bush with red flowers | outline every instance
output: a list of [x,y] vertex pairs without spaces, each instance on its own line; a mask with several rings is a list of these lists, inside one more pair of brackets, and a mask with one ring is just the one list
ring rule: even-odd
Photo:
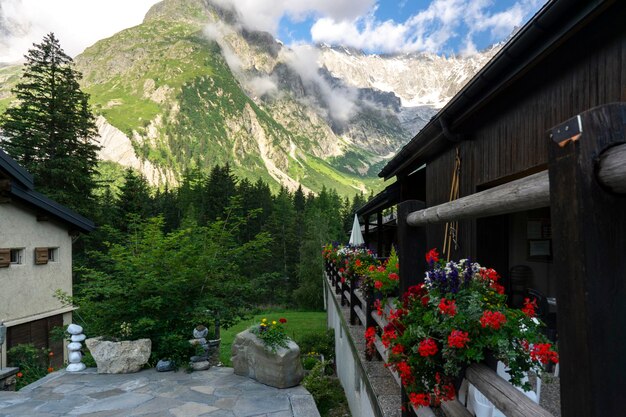
[[334,246],[329,244],[323,247],[322,255],[327,263],[335,266],[340,274],[342,282],[351,282],[362,277],[372,267],[377,268],[380,264],[372,251],[363,247],[353,246]]
[[389,324],[385,328],[381,338],[384,344],[389,350],[389,366],[397,371],[408,394],[409,400],[414,406],[437,405],[444,401],[454,398],[454,383],[469,365],[483,361],[488,351],[510,368],[511,382],[526,389],[530,389],[528,382],[522,384],[523,375],[529,371],[539,372],[544,364],[558,362],[558,355],[547,341],[541,331],[542,323],[534,317],[535,300],[526,300],[523,310],[509,308],[505,303],[506,298],[498,281],[499,277],[496,271],[465,260],[450,262],[439,260],[437,250],[432,250],[425,256],[430,268],[426,275],[424,283],[410,288],[396,303],[396,307],[387,317]]
[[371,264],[364,272],[364,285],[367,289],[376,291],[386,297],[394,294],[399,286],[399,261],[395,249],[392,247],[389,258],[383,263],[379,265]]

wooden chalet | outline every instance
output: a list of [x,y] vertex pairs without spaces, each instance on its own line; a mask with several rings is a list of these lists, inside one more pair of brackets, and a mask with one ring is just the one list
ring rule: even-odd
[[[455,97],[384,167],[379,176],[396,182],[359,211],[366,224],[366,243],[385,254],[392,239],[397,243],[401,264],[401,290],[422,280],[425,266],[423,255],[427,249],[437,248],[451,259],[470,258],[500,271],[514,305],[529,288],[546,297],[553,329],[549,336],[558,341],[560,360],[562,417],[626,415],[623,393],[626,383],[626,149],[626,40],[626,1],[549,1]],[[397,204],[397,227],[385,229],[382,212]]]

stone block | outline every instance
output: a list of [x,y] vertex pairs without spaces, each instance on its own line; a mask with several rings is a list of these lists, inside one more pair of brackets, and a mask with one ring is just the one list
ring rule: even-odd
[[231,348],[232,362],[235,374],[252,378],[264,384],[278,388],[286,388],[298,385],[304,376],[304,372],[301,364],[299,347],[295,342],[290,341],[287,348],[278,348],[275,353],[266,348],[263,341],[247,329],[236,336]]
[[99,373],[113,373],[113,374],[138,372],[148,361],[151,353],[151,339],[141,339],[133,341],[125,341],[117,342],[105,341],[100,338],[92,338],[85,341],[85,342],[93,357],[96,362]]

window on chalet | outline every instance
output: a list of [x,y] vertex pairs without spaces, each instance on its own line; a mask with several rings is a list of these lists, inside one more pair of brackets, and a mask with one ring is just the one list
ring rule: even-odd
[[58,248],[44,247],[35,248],[35,265],[43,265],[49,262],[58,262]]
[[16,264],[23,264],[24,260],[24,248],[14,248],[10,249],[10,263],[15,265]]
[[58,248],[48,248],[48,261],[51,262],[58,262]]

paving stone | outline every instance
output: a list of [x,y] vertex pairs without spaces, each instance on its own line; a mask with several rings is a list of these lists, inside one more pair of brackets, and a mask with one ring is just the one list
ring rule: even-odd
[[215,387],[211,386],[194,386],[189,388],[200,393],[211,395],[214,393],[215,389]]
[[118,388],[110,389],[110,390],[94,392],[87,395],[89,397],[97,400],[100,399],[109,398],[109,397],[121,395],[125,393],[126,392]]
[[251,395],[250,395],[246,395],[239,398],[234,407],[233,411],[237,417],[255,416],[261,414],[261,412],[275,412],[287,410],[290,410],[290,403],[288,397],[284,396]]
[[144,403],[133,409],[128,415],[131,416],[148,415],[154,413],[162,415],[172,415],[166,410],[184,405],[184,402],[173,399],[167,398],[157,397]]
[[203,414],[207,414],[218,409],[217,407],[211,406],[205,404],[194,402],[188,402],[178,407],[168,409],[171,414],[177,417],[197,417]]
[[293,413],[293,417],[321,417],[315,405],[313,398],[309,395],[295,395],[290,397],[290,401],[291,407]]
[[73,415],[81,415],[85,413],[90,413],[102,411],[131,409],[154,398],[154,396],[146,394],[125,393],[120,395],[104,398],[82,406],[75,409],[68,414]]
[[216,400],[214,404],[215,406],[225,410],[232,410],[234,407],[236,403],[237,399],[236,397],[231,397],[233,398],[220,398]]
[[234,375],[232,369],[215,367],[208,371],[189,374],[182,372],[162,374],[150,369],[136,374],[114,375],[96,374],[94,370],[82,373],[60,373],[29,390],[17,392],[0,392],[0,417],[54,417],[78,415],[92,417],[127,417],[131,416],[152,417],[294,417],[290,400],[300,396],[312,399],[307,390],[300,386],[282,390],[266,386],[250,379]]

